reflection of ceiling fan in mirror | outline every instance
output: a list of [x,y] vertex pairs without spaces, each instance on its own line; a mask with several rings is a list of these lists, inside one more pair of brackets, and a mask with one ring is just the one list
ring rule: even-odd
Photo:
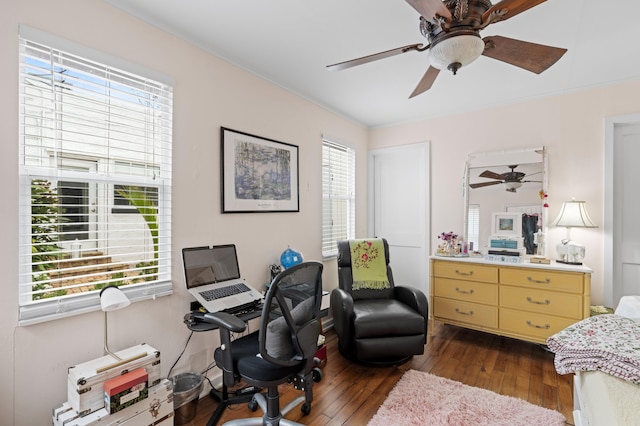
[[510,165],[507,167],[512,170],[501,174],[488,170],[483,171],[479,176],[485,178],[494,179],[493,181],[489,181],[469,184],[469,187],[474,189],[484,187],[500,184],[504,184],[507,192],[511,192],[515,193],[524,183],[536,182],[540,182],[542,181],[523,180],[525,178],[542,172],[538,172],[527,175],[522,172],[516,172],[515,169],[519,165]]
[[416,96],[430,89],[441,69],[447,68],[455,75],[460,68],[469,64],[482,55],[539,74],[549,68],[564,55],[566,49],[547,46],[499,36],[480,37],[480,31],[491,24],[511,18],[546,1],[547,0],[502,0],[494,5],[488,0],[406,0],[420,15],[420,31],[430,44],[425,45],[418,43],[327,66],[328,70],[340,70],[411,51],[421,51],[429,50],[429,67],[409,98]]

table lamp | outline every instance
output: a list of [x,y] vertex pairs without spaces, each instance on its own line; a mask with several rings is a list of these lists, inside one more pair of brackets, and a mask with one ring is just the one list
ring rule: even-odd
[[108,312],[120,309],[129,306],[131,302],[125,294],[116,285],[110,285],[103,288],[99,294],[102,312],[104,311],[104,352],[117,360],[115,363],[97,370],[100,372],[129,362],[143,357],[147,355],[146,353],[139,354],[125,359],[121,358],[109,350],[108,345]]
[[566,236],[555,248],[559,257],[558,262],[568,264],[581,265],[585,254],[585,246],[571,241],[570,236],[571,227],[593,228],[597,227],[590,218],[586,209],[585,202],[572,200],[564,202],[560,212],[554,223],[555,226],[567,227]]

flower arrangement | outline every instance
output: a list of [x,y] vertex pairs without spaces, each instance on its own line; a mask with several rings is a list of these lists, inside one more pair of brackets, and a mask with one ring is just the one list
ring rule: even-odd
[[446,232],[442,232],[439,236],[438,234],[438,238],[444,241],[448,241],[449,242],[453,241],[457,241],[458,235],[453,233],[453,231],[452,231],[445,233]]
[[442,243],[438,245],[436,254],[444,256],[453,256],[458,254],[458,235],[451,231],[449,232],[443,232],[436,237],[442,241]]

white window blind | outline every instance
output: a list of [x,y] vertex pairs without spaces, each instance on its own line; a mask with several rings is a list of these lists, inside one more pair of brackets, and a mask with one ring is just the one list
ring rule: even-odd
[[324,139],[323,144],[323,165],[322,169],[323,195],[323,218],[322,241],[322,253],[325,258],[337,255],[337,241],[355,237],[355,152],[352,148]]
[[31,40],[20,37],[20,154],[19,158],[20,212],[20,245],[19,316],[23,325],[99,309],[99,290],[109,284],[119,285],[132,301],[153,298],[171,293],[171,228],[172,87],[168,85]]
[[480,251],[481,248],[479,244],[479,233],[480,211],[480,204],[469,204],[468,213],[468,229],[467,234],[468,242],[473,244],[473,249],[476,251]]

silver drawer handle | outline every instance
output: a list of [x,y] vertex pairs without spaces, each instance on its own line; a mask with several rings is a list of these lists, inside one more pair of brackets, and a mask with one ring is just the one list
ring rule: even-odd
[[547,278],[544,280],[538,280],[534,279],[531,277],[527,277],[527,280],[533,283],[542,284],[549,284],[551,280],[549,279],[551,278]]
[[462,290],[459,288],[455,288],[456,292],[463,294],[473,294],[474,292],[474,290],[472,289],[468,291]]
[[455,311],[460,314],[465,315],[466,315],[470,316],[474,314],[474,312],[472,311],[467,312],[461,311],[460,312],[459,308],[456,308]]
[[549,323],[543,326],[533,324],[529,321],[527,321],[527,325],[531,327],[539,329],[543,329],[548,330],[550,327]]
[[456,269],[455,272],[456,274],[465,276],[469,276],[473,275],[474,271],[466,272],[462,272]]
[[530,297],[527,297],[527,301],[530,303],[541,305],[548,305],[550,304],[550,300],[546,299],[543,301],[538,301],[534,300]]

